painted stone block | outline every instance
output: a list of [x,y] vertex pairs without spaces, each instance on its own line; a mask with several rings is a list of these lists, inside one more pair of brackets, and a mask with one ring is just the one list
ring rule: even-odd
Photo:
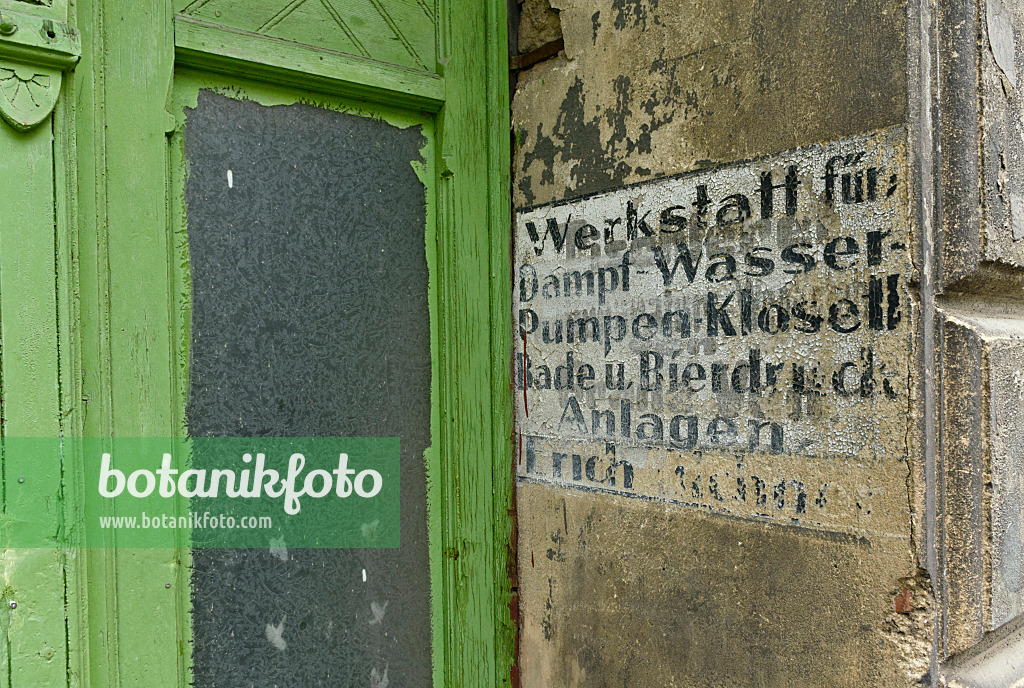
[[895,128],[871,135],[521,211],[516,222],[515,287],[516,349],[514,373],[520,442],[519,479],[660,501],[707,512],[852,533],[866,530],[896,532],[886,521],[906,518],[907,410],[910,404],[912,330],[908,275],[904,129]]
[[[927,671],[931,600],[927,583],[914,575],[911,535],[911,457],[916,450],[917,308],[910,278],[906,130],[895,126],[825,144],[518,210],[514,249],[514,370],[523,634],[524,685],[835,686],[907,684]],[[832,649],[787,671],[782,658],[811,656],[825,642]]]

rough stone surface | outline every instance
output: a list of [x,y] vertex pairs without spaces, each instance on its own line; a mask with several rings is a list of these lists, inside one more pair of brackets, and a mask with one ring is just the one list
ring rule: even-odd
[[[974,592],[958,605],[959,613],[952,615],[964,628],[953,628],[954,633],[980,638],[981,633],[1000,627],[1024,612],[1024,403],[1024,323],[1011,308],[1002,313],[992,307],[967,311],[956,309],[946,315],[944,326],[947,332],[955,331],[964,343],[949,352],[949,357],[972,358],[969,374],[951,374],[945,396],[960,403],[960,408],[977,407],[978,414],[961,414],[963,419],[951,417],[947,443],[954,445],[948,461],[953,462],[961,456],[955,449],[966,441],[974,446],[968,458],[976,475],[970,495],[981,523],[979,528],[971,527],[972,518],[956,519],[947,537],[959,551],[980,546],[983,556],[965,557],[962,564],[951,567],[953,590],[964,589]],[[948,471],[967,473],[961,462],[954,462]],[[963,495],[954,495],[954,502],[965,502]],[[947,359],[947,369],[955,364]]]
[[1021,104],[1024,100],[1024,48],[1017,46],[1024,34],[1024,4],[1007,0],[989,0],[983,3],[980,92],[982,103],[982,172],[984,183],[983,255],[985,259],[1024,268],[1024,119],[1021,115]]
[[989,350],[989,432],[992,488],[990,525],[991,535],[992,602],[988,622],[989,628],[998,627],[1024,612],[1024,484],[1024,323],[1013,322],[1011,335],[991,343]]
[[941,253],[937,262],[938,291],[948,294],[967,293],[996,295],[1021,292],[1024,278],[1024,208],[1024,122],[1020,116],[1024,87],[1024,49],[1020,46],[1024,22],[1024,5],[1018,0],[980,0],[976,3],[941,3],[937,6],[940,28],[937,37],[941,51],[937,66],[937,105],[942,115],[938,119],[940,208],[937,241]]
[[552,8],[549,0],[522,0],[520,8],[520,20],[518,38],[518,48],[520,54],[525,54],[555,40],[563,36],[558,12]]
[[566,491],[545,485],[525,484],[519,489],[520,527],[528,537],[520,539],[520,581],[523,591],[522,675],[524,688],[650,686],[687,688],[869,686],[909,686],[908,675],[921,676],[927,671],[929,597],[915,588],[906,613],[895,613],[893,600],[908,584],[892,572],[913,570],[913,562],[903,539],[881,537],[862,543],[799,534],[773,525],[704,517],[665,507],[621,498]]
[[[918,460],[916,374],[918,321],[907,247],[914,244],[907,206],[905,5],[891,2],[831,2],[810,12],[804,3],[763,1],[555,0],[566,44],[564,54],[522,74],[512,107],[517,144],[515,168],[517,304],[536,309],[537,322],[518,320],[516,350],[557,377],[559,365],[590,363],[606,386],[573,391],[537,371],[531,387],[521,355],[515,392],[519,438],[519,578],[522,613],[521,665],[524,686],[913,686],[929,672],[935,607],[929,579],[914,556],[912,463]],[[751,381],[745,368],[721,388],[690,395],[669,391],[668,361],[728,361],[730,373],[755,359],[789,357],[816,368],[825,395],[798,393],[797,367],[785,366],[786,389],[731,394]],[[803,241],[821,266],[828,245],[852,250],[849,235],[864,252],[869,231],[890,232],[885,264],[864,254],[850,273],[781,273],[761,282],[755,267],[733,273],[728,260],[756,248],[783,267],[782,249]],[[555,328],[556,319],[628,317],[687,308],[692,329],[676,348],[651,341],[651,320],[641,321],[629,344],[561,341]],[[761,301],[786,300],[786,314],[803,299],[825,309],[839,297],[856,301],[866,320],[854,337],[782,331],[778,309],[757,321]],[[605,365],[625,364],[627,384],[641,385],[638,362],[654,350],[664,356],[665,390],[607,392]],[[599,436],[590,414],[620,404],[619,395],[632,403],[631,433],[647,412],[647,429],[623,440],[621,409],[614,441]],[[585,285],[550,302],[531,291],[529,262],[535,264],[539,291],[578,272]],[[709,331],[711,293],[719,304],[733,291],[735,334]],[[845,374],[870,362],[881,378],[864,386],[865,402],[846,399]],[[846,200],[825,192],[826,162],[849,171]],[[770,429],[754,439],[715,435],[715,429],[746,426],[748,417]],[[670,442],[672,416],[698,417],[699,447],[678,423]],[[764,215],[763,174],[776,186],[774,214]],[[784,210],[784,180],[792,164],[797,200]],[[748,319],[737,295],[746,287],[758,305]],[[624,253],[633,259],[629,298],[624,295]],[[597,291],[610,285],[617,264],[618,292],[603,302]],[[893,301],[880,306],[880,283],[893,286]],[[696,175],[658,185],[641,183],[691,172]],[[868,168],[873,166],[871,204],[867,201]],[[685,243],[693,262],[679,262]],[[650,414],[664,416],[661,434]],[[597,286],[586,291],[588,268]]]

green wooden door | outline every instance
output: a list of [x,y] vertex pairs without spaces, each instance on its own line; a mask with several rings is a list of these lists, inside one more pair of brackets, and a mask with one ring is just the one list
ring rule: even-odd
[[[428,300],[429,416],[422,470],[429,476],[424,552],[425,647],[431,670],[418,674],[426,684],[456,686],[508,685],[512,679],[513,630],[509,612],[508,558],[511,457],[508,364],[507,59],[503,3],[447,0],[0,0],[0,184],[0,385],[4,437],[175,437],[189,433],[189,401],[195,399],[195,275],[197,209],[189,201],[189,169],[207,148],[188,148],[204,120],[209,134],[249,106],[275,114],[269,136],[305,116],[324,117],[325,142],[337,141],[346,116],[378,123],[381,146],[396,132],[417,131],[413,184],[425,200],[422,230]],[[5,550],[2,559],[6,652],[0,652],[10,686],[185,686],[192,680],[195,656],[197,685],[235,685],[232,662],[244,661],[244,646],[216,645],[218,610],[197,609],[228,563],[208,558],[200,566],[187,548],[119,549],[116,535],[85,541],[86,485],[80,456],[63,455],[29,466],[6,454],[3,468],[3,526],[44,531],[53,547]],[[333,686],[293,644],[297,682]],[[397,684],[386,664],[366,676],[366,685]],[[282,620],[274,620],[262,641],[280,649]],[[273,685],[270,670],[249,683]],[[294,136],[283,152],[302,147]],[[224,102],[224,112],[202,108]]]

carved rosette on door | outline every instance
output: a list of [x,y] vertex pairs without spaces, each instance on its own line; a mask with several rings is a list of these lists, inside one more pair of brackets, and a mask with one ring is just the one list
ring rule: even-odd
[[66,23],[32,15],[5,11],[0,14],[0,114],[15,129],[26,131],[40,124],[50,116],[59,96],[64,73],[77,65],[81,50],[79,34],[74,27]]

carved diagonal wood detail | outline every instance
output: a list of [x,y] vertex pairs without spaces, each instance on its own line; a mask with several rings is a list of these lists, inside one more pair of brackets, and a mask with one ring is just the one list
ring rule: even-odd
[[231,28],[360,56],[411,68],[433,71],[435,63],[435,0],[177,0],[176,10],[183,15]]

